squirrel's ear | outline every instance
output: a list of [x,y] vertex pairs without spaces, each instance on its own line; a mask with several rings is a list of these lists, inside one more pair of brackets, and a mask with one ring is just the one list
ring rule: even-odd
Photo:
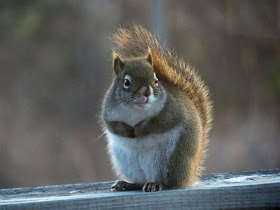
[[151,50],[148,46],[148,53],[146,57],[146,59],[151,65],[152,66],[153,66],[152,55]]
[[124,64],[123,62],[117,54],[113,51],[113,67],[116,74],[118,74],[122,69]]

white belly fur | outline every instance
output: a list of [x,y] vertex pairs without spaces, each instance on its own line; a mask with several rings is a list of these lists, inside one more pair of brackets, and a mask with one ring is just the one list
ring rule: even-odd
[[168,166],[170,157],[175,148],[176,144],[179,139],[183,126],[179,125],[181,126],[176,126],[170,130],[166,131],[165,133],[155,134],[151,134],[146,137],[140,138],[128,138],[119,136],[112,133],[107,130],[108,146],[109,154],[111,154],[111,158],[114,167],[119,176],[125,180],[134,183],[144,184],[146,182],[161,182],[166,183],[167,181]]

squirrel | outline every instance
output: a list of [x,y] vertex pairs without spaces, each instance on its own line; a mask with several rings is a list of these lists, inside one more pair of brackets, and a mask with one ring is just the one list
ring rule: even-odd
[[152,192],[164,189],[183,188],[193,185],[201,173],[201,164],[204,158],[212,121],[212,103],[209,96],[209,90],[193,68],[166,48],[161,47],[154,35],[141,26],[137,25],[132,25],[126,28],[121,27],[112,35],[113,47],[113,64],[114,76],[112,84],[105,95],[103,102],[101,118],[108,142],[108,152],[115,170],[122,180],[117,182],[111,187],[111,191],[136,190],[142,190],[146,192]]

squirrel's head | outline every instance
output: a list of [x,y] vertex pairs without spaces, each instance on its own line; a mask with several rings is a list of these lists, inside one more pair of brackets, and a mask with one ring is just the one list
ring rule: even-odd
[[115,90],[116,98],[118,98],[120,103],[126,103],[132,105],[136,105],[142,107],[149,107],[155,102],[161,98],[163,93],[163,88],[158,80],[154,71],[152,57],[150,49],[146,57],[142,57],[126,59],[122,59],[115,53],[113,53],[113,66],[115,74],[114,84],[116,89]]

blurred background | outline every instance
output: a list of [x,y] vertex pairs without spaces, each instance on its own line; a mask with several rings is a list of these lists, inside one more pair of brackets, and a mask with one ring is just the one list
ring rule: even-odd
[[151,1],[121,0],[117,1],[109,0],[100,1],[88,0],[39,0],[1,0],[0,5],[0,188],[106,181],[116,179],[111,167],[106,150],[106,141],[104,137],[98,138],[102,133],[99,120],[102,98],[112,79],[111,49],[110,36],[118,26],[130,23],[137,23],[149,29],[159,37],[161,43],[166,42],[167,46],[177,51],[178,55],[197,68],[199,73],[209,86],[214,104],[214,125],[210,137],[208,156],[206,163],[206,173],[267,169],[280,167],[280,109],[280,0],[215,0],[211,1],[193,0],[157,0]]

